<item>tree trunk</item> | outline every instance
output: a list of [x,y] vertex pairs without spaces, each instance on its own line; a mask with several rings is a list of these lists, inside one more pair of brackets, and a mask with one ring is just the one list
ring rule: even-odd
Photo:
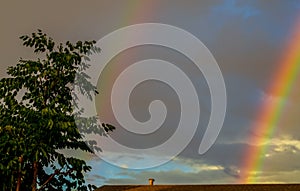
[[21,181],[21,174],[22,173],[18,172],[18,178],[17,182],[16,191],[20,191]]
[[19,162],[18,177],[17,182],[16,191],[20,191],[21,182],[22,174],[22,168],[23,160],[23,156],[20,156],[19,158]]
[[34,169],[33,176],[32,187],[32,191],[36,191],[37,190],[36,186],[37,188],[37,181],[38,167],[38,162],[36,161],[34,161],[33,166],[33,171]]

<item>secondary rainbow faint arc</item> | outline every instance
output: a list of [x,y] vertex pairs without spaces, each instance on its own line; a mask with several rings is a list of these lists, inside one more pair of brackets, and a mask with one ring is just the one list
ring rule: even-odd
[[[105,96],[111,96],[106,92],[111,92],[112,87],[115,79],[114,77],[118,75],[124,68],[124,63],[128,62],[125,60],[117,60],[120,61],[118,64],[112,64],[112,67],[106,72],[102,73],[102,77],[103,81],[100,88],[100,82],[99,80],[97,86],[100,93],[96,98],[97,112],[99,112],[100,108],[104,108],[106,117],[107,122],[111,121],[114,117],[112,112],[107,112],[107,108],[110,108],[110,98]],[[151,1],[140,1],[136,3],[129,3],[126,5],[124,5],[124,12],[122,12],[122,17],[119,21],[120,28],[131,25],[141,23],[139,22],[145,18],[152,18],[154,15],[154,10],[160,5]],[[100,113],[98,113],[100,119],[103,119],[103,116]],[[121,42],[112,42],[112,46]],[[130,38],[136,38],[138,37],[132,36],[127,37]],[[107,47],[100,47],[101,49],[105,49]],[[102,64],[108,64],[106,63],[99,63]]]
[[280,97],[280,101],[276,102],[264,101],[260,111],[257,116],[253,125],[251,129],[257,134],[262,135],[262,136],[253,135],[250,139],[250,144],[255,144],[252,146],[254,147],[250,146],[246,153],[243,163],[243,171],[240,183],[255,183],[259,182],[258,176],[253,172],[258,172],[262,170],[265,156],[268,147],[265,143],[272,138],[275,131],[277,127],[285,105],[288,97],[294,85],[295,80],[300,73],[300,17],[299,17],[295,26],[293,29],[291,34],[288,39],[287,44],[279,64],[280,65],[277,72],[275,74],[272,79],[273,81],[270,87],[267,91],[267,94]]

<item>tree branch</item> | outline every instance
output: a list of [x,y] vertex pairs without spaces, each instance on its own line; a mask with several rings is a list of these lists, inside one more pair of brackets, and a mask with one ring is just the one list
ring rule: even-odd
[[60,168],[59,170],[55,170],[55,171],[43,184],[39,189],[36,190],[39,191],[44,187],[52,180],[55,175],[61,174],[65,176],[69,175],[69,174],[76,169],[72,168],[65,172],[61,172],[64,167]]
[[63,168],[62,166],[59,170],[55,170],[55,172],[51,175],[50,176],[41,186],[37,191],[41,190],[42,188],[52,180],[54,176],[60,173],[60,172]]

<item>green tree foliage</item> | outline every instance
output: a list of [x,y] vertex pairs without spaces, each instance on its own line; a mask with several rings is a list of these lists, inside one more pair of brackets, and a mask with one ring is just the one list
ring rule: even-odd
[[[28,36],[27,35],[20,37],[24,46],[33,48],[35,53],[39,53],[41,59],[33,60],[27,60],[21,59],[17,65],[8,68],[9,77],[0,80],[0,190],[92,190],[94,186],[85,184],[84,173],[90,171],[91,167],[86,164],[85,161],[72,157],[67,157],[58,151],[62,149],[75,149],[90,152],[94,149],[98,149],[93,141],[88,142],[89,146],[83,141],[81,133],[76,126],[75,119],[82,124],[82,128],[88,132],[100,133],[104,135],[115,128],[106,124],[102,124],[102,127],[97,125],[97,119],[94,117],[86,119],[82,118],[75,118],[74,107],[76,100],[72,99],[72,95],[74,84],[87,96],[91,97],[92,94],[97,93],[96,88],[88,81],[88,77],[83,71],[89,66],[84,62],[91,53],[98,53],[100,49],[94,46],[95,41],[89,41],[73,43],[68,42],[57,44],[39,29],[38,32]],[[75,84],[76,73],[79,80]]]

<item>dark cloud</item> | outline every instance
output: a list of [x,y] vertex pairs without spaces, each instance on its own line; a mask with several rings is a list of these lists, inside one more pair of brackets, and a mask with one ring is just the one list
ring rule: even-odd
[[238,169],[233,167],[226,167],[224,170],[225,173],[236,178],[240,178],[240,173]]

